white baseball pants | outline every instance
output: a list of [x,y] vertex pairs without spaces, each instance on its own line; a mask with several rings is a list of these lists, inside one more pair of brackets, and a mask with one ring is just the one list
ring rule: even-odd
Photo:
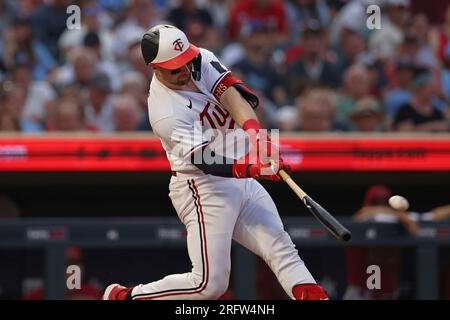
[[169,275],[158,281],[136,286],[132,291],[132,299],[218,299],[228,288],[231,264],[231,245],[233,239],[259,256],[267,263],[288,295],[293,299],[292,289],[295,285],[303,283],[316,283],[314,279],[299,256],[298,252],[284,228],[276,207],[268,192],[255,179],[244,179],[226,178],[209,175],[197,176],[178,175],[171,178],[169,195],[180,219],[186,227],[188,252],[192,263],[192,272]]

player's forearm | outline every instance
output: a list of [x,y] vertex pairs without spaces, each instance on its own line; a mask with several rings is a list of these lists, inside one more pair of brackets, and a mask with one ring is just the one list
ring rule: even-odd
[[237,124],[241,127],[243,127],[244,123],[250,119],[258,120],[257,116],[250,105],[234,87],[230,87],[225,91],[221,97],[221,103],[224,108],[229,112],[231,116]]
[[396,214],[395,210],[389,207],[385,206],[367,206],[363,207],[354,215],[354,219],[357,220],[371,219],[375,217],[378,214],[382,213],[396,215]]
[[450,217],[450,205],[448,205],[444,206],[438,207],[432,210],[431,209],[431,213],[433,214],[433,220],[442,220],[449,219]]
[[[205,174],[210,174],[215,176],[228,177],[233,177],[233,166],[234,160],[224,157],[225,156],[220,157],[213,153],[209,146],[207,146],[191,154],[191,163],[193,164]],[[212,161],[205,161],[204,154],[212,155],[214,154],[214,160],[212,163],[208,163]]]

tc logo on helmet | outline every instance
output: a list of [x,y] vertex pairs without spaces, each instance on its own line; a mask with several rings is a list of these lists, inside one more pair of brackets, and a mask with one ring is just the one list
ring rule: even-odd
[[178,39],[173,42],[174,48],[174,50],[179,51],[183,51],[184,45],[184,44],[179,37]]

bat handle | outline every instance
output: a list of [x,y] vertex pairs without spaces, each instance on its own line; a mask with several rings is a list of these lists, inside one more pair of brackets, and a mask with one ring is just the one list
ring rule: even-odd
[[280,169],[278,173],[279,176],[285,181],[289,179],[291,177],[284,171],[286,170]]
[[297,195],[303,200],[307,195],[292,179],[285,171],[286,170],[280,169],[282,170],[279,170],[278,174],[282,179],[282,180],[286,182]]
[[[286,182],[290,179],[290,177],[286,172],[285,170],[281,169],[280,169],[277,174]],[[271,166],[275,166],[276,164],[274,160],[270,160],[270,162]]]

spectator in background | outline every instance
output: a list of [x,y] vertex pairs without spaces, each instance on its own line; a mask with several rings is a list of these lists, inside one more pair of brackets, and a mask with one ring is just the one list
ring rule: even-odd
[[259,97],[259,107],[254,110],[258,118],[261,125],[268,129],[279,129],[278,125],[276,115],[278,108],[276,105],[261,92],[257,89],[253,90],[254,94]]
[[112,132],[114,129],[114,120],[112,102],[112,95],[111,97],[112,90],[109,77],[103,73],[96,73],[91,79],[88,88],[88,100],[84,107],[84,114],[86,121],[87,128],[90,130],[100,132]]
[[281,106],[287,103],[287,94],[285,90],[285,85],[277,70],[272,64],[271,57],[273,45],[269,30],[263,24],[252,25],[244,44],[246,57],[231,67],[251,87],[263,92],[265,96],[278,106]]
[[234,65],[245,57],[245,44],[253,34],[255,28],[263,30],[267,33],[267,37],[266,41],[270,42],[272,63],[276,64],[277,69],[284,71],[285,67],[284,62],[284,47],[288,38],[284,2],[278,2],[275,0],[244,0],[246,1],[236,2],[230,9],[230,16],[228,30],[228,34],[234,34],[229,37],[231,41],[222,49],[221,56],[221,61],[226,65]]
[[397,47],[397,55],[398,59],[410,60],[415,64],[425,66],[429,68],[436,67],[437,61],[433,54],[426,46],[421,44],[419,38],[416,34],[412,33],[406,33],[401,44]]
[[120,93],[124,95],[133,96],[138,104],[139,108],[143,111],[147,109],[148,87],[146,86],[146,82],[144,77],[141,73],[134,71],[130,71],[123,75],[122,81],[123,83]]
[[413,95],[411,101],[401,106],[395,116],[393,126],[394,131],[425,132],[447,132],[449,129],[449,122],[446,118],[444,112],[437,107],[433,101],[434,96],[433,87],[433,79],[431,73],[427,70],[423,70],[417,74],[414,80]]
[[113,107],[114,127],[115,132],[126,132],[137,131],[141,122],[142,118],[142,113],[136,100],[133,96],[123,95],[115,98],[112,103]]
[[378,184],[369,187],[366,192],[363,205],[353,216],[353,219],[357,221],[370,221],[389,222],[400,221],[406,230],[413,236],[417,235],[418,229],[417,223],[404,211],[392,209],[388,203],[389,198],[394,195],[393,194],[392,190],[388,187],[384,185],[378,185]]
[[421,214],[416,212],[408,212],[409,217],[416,221],[443,221],[449,219],[450,219],[450,204],[445,204],[447,205],[441,205]]
[[394,86],[385,93],[385,99],[386,115],[391,121],[394,117],[400,106],[404,105],[410,101],[412,96],[412,91],[416,69],[413,63],[409,60],[405,60],[399,59],[396,63]]
[[63,87],[59,92],[59,98],[62,99],[71,99],[75,101],[78,105],[83,106],[85,95],[84,97],[84,92],[80,91],[77,85],[73,84],[74,85],[68,85]]
[[355,108],[350,112],[349,117],[352,131],[362,132],[366,132],[368,133],[373,132],[382,131],[383,127],[383,113],[380,105],[378,101],[372,98],[362,98],[356,102]]
[[403,41],[409,14],[410,0],[387,0],[386,6],[387,16],[383,23],[383,27],[372,34],[369,39],[369,51],[375,56],[384,61],[392,58],[395,54],[397,46],[401,44]]
[[365,54],[360,57],[359,62],[361,64],[367,68],[369,79],[369,95],[378,98],[376,99],[381,99],[383,95],[384,91],[388,85],[388,80],[386,67],[384,63],[380,60],[374,57],[369,54]]
[[114,76],[114,81],[111,81],[111,88],[113,91],[119,89],[120,85],[120,74],[116,65],[112,64],[108,61],[100,60],[98,56],[98,51],[92,43],[88,43],[89,47],[83,46],[79,47],[75,47],[69,50],[67,59],[67,63],[60,67],[52,73],[49,80],[59,89],[69,85],[72,86],[74,85],[78,87],[80,91],[84,91],[87,87],[94,74],[99,72],[107,74],[109,77]]
[[430,27],[428,19],[426,15],[422,13],[418,13],[413,16],[412,22],[409,28],[408,33],[414,35],[417,40],[417,51],[414,57],[417,64],[423,65],[431,68],[438,67],[439,63],[439,59],[438,59],[429,43],[430,35]]
[[20,131],[20,125],[18,117],[13,114],[2,109],[0,109],[0,131],[7,132],[16,132]]
[[[400,280],[401,262],[401,253],[400,248],[390,247],[350,247],[346,249],[347,283],[347,288],[342,300],[387,300],[397,299]],[[388,204],[388,199],[393,195],[391,190],[387,187],[383,185],[373,185],[366,191],[363,207],[353,215],[352,219],[356,221],[370,221],[388,223],[394,223],[399,221],[409,234],[413,236],[417,235],[418,229],[417,223],[412,219],[405,212],[392,209]],[[382,273],[380,289],[374,290],[367,289],[367,275],[366,270],[369,265],[376,265],[380,267]]]
[[226,37],[226,28],[229,22],[229,15],[231,6],[234,4],[235,0],[206,0],[206,6],[208,10],[211,15],[213,23],[219,30],[221,36]]
[[339,95],[337,101],[337,112],[338,120],[347,123],[348,121],[350,112],[353,111],[356,101],[369,95],[369,90],[370,80],[367,68],[361,65],[356,64],[349,67],[346,71],[344,75],[344,82],[343,86],[342,91]]
[[114,45],[115,41],[111,30],[102,26],[101,20],[110,19],[100,5],[95,0],[84,0],[80,2],[81,16],[82,16],[80,29],[66,30],[59,39],[58,44],[61,53],[66,56],[68,50],[75,47],[79,47],[86,44],[86,41],[88,34],[94,34],[97,36],[96,43],[99,46],[98,51],[99,58],[109,61],[114,61]]
[[325,89],[313,89],[296,99],[296,105],[298,112],[298,125],[294,129],[295,131],[308,132],[322,132],[341,131],[345,131],[347,128],[337,121],[335,117],[336,113],[335,97],[332,91]]
[[24,88],[16,84],[11,81],[6,81],[3,84],[2,89],[0,109],[0,114],[1,118],[0,127],[2,131],[21,131],[22,125],[21,118],[25,103],[26,92]]
[[3,34],[9,27],[12,24],[14,17],[18,16],[20,9],[20,5],[18,1],[10,0],[2,0],[4,1],[0,1],[0,34]]
[[1,82],[0,80],[0,131],[9,132],[20,131],[20,129],[18,117],[14,117],[9,110],[5,110],[5,103],[7,92],[11,90],[13,84],[11,81],[7,81]]
[[180,29],[184,31],[189,39],[199,47],[207,48],[208,50],[217,51],[217,50],[221,44],[219,41],[218,33],[213,24],[213,21],[211,15],[207,9],[198,6],[196,0],[181,0],[179,5],[171,10],[167,16],[167,20]]
[[441,79],[442,93],[447,103],[450,103],[450,42],[447,48],[446,53],[445,53],[443,61],[443,68],[441,72]]
[[89,84],[90,81],[97,70],[98,63],[98,59],[94,52],[84,47],[77,47],[72,49],[68,52],[67,63],[53,72],[50,78],[51,82],[53,82],[55,86],[60,88],[69,85],[76,85],[81,90],[85,89]]
[[431,29],[430,36],[429,40],[434,52],[438,58],[442,61],[444,60],[447,48],[450,43],[450,3],[447,7],[444,17],[444,22],[441,26]]
[[286,10],[283,2],[275,0],[244,0],[240,1],[236,1],[234,6],[230,9],[228,30],[230,40],[236,41],[242,31],[252,25],[263,25],[270,33],[269,38],[273,41],[275,45],[286,43],[289,35],[288,31],[288,21],[286,15]]
[[[123,20],[116,28],[114,35],[114,39],[126,39],[131,34],[133,35],[138,33],[142,36],[147,31],[150,26],[164,23],[162,15],[155,6],[154,1],[142,0],[131,0],[127,2],[127,7],[125,11],[125,16]],[[118,59],[126,59],[127,47],[129,43],[126,41],[116,41],[115,52]]]
[[[343,298],[344,300],[363,299],[399,299],[400,283],[401,277],[400,272],[402,267],[400,249],[396,248],[379,248],[351,247],[346,250],[348,288]],[[374,185],[368,189],[365,197],[364,206],[354,214],[353,219],[357,221],[372,221],[384,223],[394,223],[399,222],[411,236],[417,236],[419,229],[419,223],[423,222],[438,221],[446,220],[450,218],[450,205],[443,205],[432,209],[427,212],[422,213],[414,212],[406,212],[392,209],[387,203],[388,199],[392,195],[392,191],[388,187],[381,185]],[[379,266],[385,276],[381,278],[381,289],[377,290],[368,290],[366,284],[367,278],[366,267],[374,263]],[[441,272],[441,296],[445,299],[450,298],[450,265],[447,260]]]
[[109,11],[117,14],[119,12],[123,11],[126,7],[128,0],[98,0],[98,2],[102,7],[103,8]]
[[83,40],[83,44],[85,48],[92,51],[96,55],[98,63],[96,68],[99,72],[103,72],[108,75],[111,81],[111,84],[113,91],[119,90],[121,85],[121,78],[118,67],[113,61],[106,59],[102,56],[101,45],[99,35],[95,32],[88,32],[85,36]]
[[120,68],[121,74],[124,74],[130,72],[138,72],[141,76],[145,78],[144,82],[147,92],[153,75],[153,69],[142,63],[142,54],[140,42],[142,35],[141,33],[138,40],[137,38],[133,40],[129,38],[129,43],[127,46],[127,56],[126,60],[122,61]]
[[274,117],[276,120],[278,129],[283,132],[288,132],[298,130],[299,122],[298,123],[299,113],[299,108],[294,105],[286,105],[276,110]]
[[247,41],[247,38],[251,37],[252,35],[248,27],[240,33],[236,41],[227,42],[220,52],[220,59],[224,65],[232,66],[244,59],[246,54],[244,45]]
[[67,27],[66,23],[68,18],[67,12],[67,7],[75,2],[72,0],[48,0],[34,10],[31,17],[33,26],[33,30],[35,33],[36,39],[42,43],[56,61],[60,61],[61,57],[58,48],[58,41],[61,34],[65,31]]
[[303,43],[302,47],[303,53],[302,58],[293,63],[288,69],[288,92],[293,97],[300,95],[303,91],[309,87],[324,87],[337,88],[340,82],[339,74],[335,66],[327,61],[323,57],[327,49],[324,31],[318,23],[310,20],[310,24],[304,27],[303,36],[302,35]]
[[325,29],[330,25],[331,21],[330,12],[327,1],[321,0],[292,0],[286,2],[286,9],[289,26],[291,42],[295,42],[298,39],[302,40],[302,35],[311,23],[317,23],[320,29]]
[[50,101],[47,105],[47,111],[46,126],[47,130],[51,131],[56,130],[57,125],[55,117],[57,114],[57,109],[62,102],[69,101],[77,104],[82,113],[83,123],[82,127],[84,128],[84,114],[83,110],[84,104],[85,92],[80,91],[76,85],[68,85],[61,88],[58,93],[59,94],[58,98]]
[[32,70],[33,78],[37,80],[45,80],[50,70],[52,70],[55,66],[55,61],[44,45],[33,37],[33,31],[30,19],[19,17],[14,20],[13,26],[3,34],[3,43],[0,42],[0,55],[7,69],[14,69],[16,64],[29,64]]
[[152,129],[148,120],[148,108],[147,104],[148,94],[148,89],[147,82],[145,78],[142,74],[138,72],[133,71],[125,74],[122,79],[122,87],[121,94],[134,97],[139,108],[141,114],[141,118],[138,126],[138,130],[147,131]]
[[353,25],[351,21],[348,21],[343,23],[340,35],[340,40],[338,44],[335,48],[337,54],[336,61],[337,66],[339,74],[344,74],[348,68],[352,65],[359,62],[359,61],[366,53],[366,49],[367,45],[366,41],[360,31],[360,29],[358,29]]
[[25,100],[22,111],[20,115],[21,129],[24,132],[40,132],[45,130],[45,120],[47,116],[47,110],[49,102],[56,98],[56,93],[51,85],[46,81],[38,81],[32,79],[31,69],[29,64],[24,64],[20,65],[16,65],[11,74],[11,80],[17,85],[24,89],[25,96]]
[[80,105],[76,100],[70,98],[66,98],[58,101],[57,105],[52,111],[52,113],[49,118],[51,120],[48,126],[48,131],[58,131],[73,132],[85,130],[84,117],[83,110]]
[[[340,2],[345,2],[345,3],[336,14],[329,29],[330,29],[330,41],[333,47],[338,46],[341,41],[342,37],[342,32],[344,28],[360,32],[369,31],[366,26],[367,16],[366,12],[369,5],[381,5],[384,0],[360,0],[344,1],[340,0]],[[367,39],[368,35],[369,34],[365,33],[360,35]],[[337,0],[329,1],[331,6],[333,2],[337,2]]]

